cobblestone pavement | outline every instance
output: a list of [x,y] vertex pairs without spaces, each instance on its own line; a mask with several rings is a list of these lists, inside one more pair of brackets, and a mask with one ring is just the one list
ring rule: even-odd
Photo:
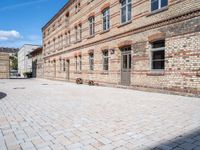
[[32,150],[36,149],[43,150],[55,149],[56,150],[64,149],[71,150],[132,150],[147,150],[151,149],[160,150],[192,150],[200,150],[200,99],[196,98],[178,96],[154,93],[143,92],[131,90],[102,87],[98,87],[83,85],[78,85],[71,83],[55,81],[33,79],[27,80],[19,79],[17,80],[0,80],[0,92],[3,92],[0,97],[0,150],[14,150],[19,149]]

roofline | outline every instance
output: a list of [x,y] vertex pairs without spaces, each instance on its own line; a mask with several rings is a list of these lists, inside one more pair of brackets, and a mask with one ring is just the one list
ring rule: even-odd
[[29,54],[31,55],[36,52],[38,51],[42,51],[43,49],[43,47],[41,46],[35,49],[31,52]]
[[19,48],[19,50],[25,46],[27,45],[32,46],[37,46],[41,47],[41,45],[33,44],[25,44]]
[[68,0],[68,1],[55,15],[42,27],[42,31],[43,31],[54,21],[55,21],[56,18],[65,11],[65,9],[69,7],[69,6],[72,2],[74,0]]

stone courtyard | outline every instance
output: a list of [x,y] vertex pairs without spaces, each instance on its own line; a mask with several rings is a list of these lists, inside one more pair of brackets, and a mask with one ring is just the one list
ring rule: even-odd
[[158,150],[200,150],[200,99],[196,98],[145,92],[123,89],[82,85],[78,85],[71,83],[56,81],[52,81],[40,79],[22,79],[16,80],[0,80],[0,150],[15,150],[19,149],[28,150],[32,150],[36,149],[43,150],[59,150],[63,149],[72,150],[147,150],[153,149]]

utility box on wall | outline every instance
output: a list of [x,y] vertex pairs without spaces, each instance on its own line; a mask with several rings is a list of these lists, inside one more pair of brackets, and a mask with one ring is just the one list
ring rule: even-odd
[[9,77],[9,65],[10,67],[9,62],[9,54],[5,53],[1,53],[0,51],[0,79],[8,79]]

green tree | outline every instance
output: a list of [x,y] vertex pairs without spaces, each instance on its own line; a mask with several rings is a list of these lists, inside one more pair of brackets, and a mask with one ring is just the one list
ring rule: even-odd
[[10,59],[11,63],[10,64],[12,65],[10,66],[12,70],[17,70],[18,68],[18,60],[16,55],[12,55],[14,56],[10,56]]

